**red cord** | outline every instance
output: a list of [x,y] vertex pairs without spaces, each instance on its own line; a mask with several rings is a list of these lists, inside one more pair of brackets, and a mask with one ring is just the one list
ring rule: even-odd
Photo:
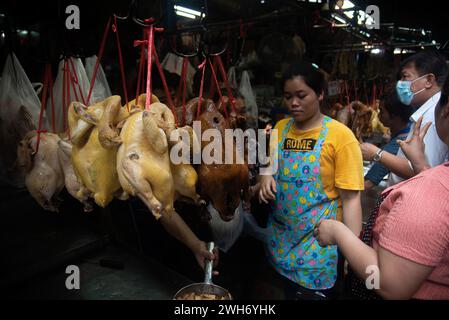
[[223,79],[225,83],[229,99],[231,104],[232,112],[236,114],[237,114],[235,108],[235,100],[232,94],[232,93],[227,76],[227,75],[225,70],[220,56],[216,56],[216,60],[217,60],[220,71]]
[[152,25],[147,29],[148,41],[147,63],[147,74],[146,95],[146,101],[145,106],[146,110],[149,110],[151,102],[152,94],[152,83],[151,79],[152,73],[152,57],[154,42],[154,26]]
[[63,75],[62,94],[62,106],[63,124],[63,130],[64,132],[67,128],[67,125],[66,120],[67,120],[65,112],[67,100],[66,95],[66,81],[67,83],[66,76],[66,60],[64,60],[63,69]]
[[[212,71],[212,77],[214,81],[216,88],[218,88],[219,99],[220,103],[223,103],[223,97],[221,91],[219,87],[218,81],[215,70],[214,71],[214,67],[212,64],[210,60],[208,60],[210,66]],[[228,118],[227,105],[227,104],[223,106],[224,114],[225,112],[225,117]]]
[[52,113],[52,125],[53,133],[56,133],[55,114],[55,107],[53,89],[54,85],[51,70],[51,66],[52,65],[48,64],[49,72],[50,90],[51,103]]
[[[144,59],[145,61],[144,52],[144,47],[142,44],[141,49],[141,51],[139,64],[137,81],[136,96],[135,100],[137,105],[137,101],[142,89],[141,88],[142,83],[140,82],[143,82],[142,79],[144,75]],[[145,41],[146,37],[146,33],[144,30],[143,35],[143,41]]]
[[174,117],[176,125],[179,125],[176,112],[171,95],[166,81],[165,75],[159,60],[155,45],[154,47],[153,45],[153,52],[155,60],[156,65],[161,78],[161,79],[168,102],[169,106],[170,107]]
[[109,17],[106,27],[104,31],[103,36],[100,47],[99,52],[94,69],[94,70],[91,81],[90,82],[90,86],[88,95],[87,100],[89,106],[90,104],[90,100],[98,71],[99,69],[100,63],[102,59],[104,52],[106,41],[109,31],[111,21],[111,17]]
[[[213,74],[211,74],[211,83],[209,95],[210,99],[213,99],[214,93],[215,95],[215,90],[218,90],[220,93],[221,95],[221,91],[218,84],[218,81],[214,82],[212,82],[213,76]],[[213,66],[211,66],[212,73],[215,73],[216,75],[217,63],[216,58],[215,60],[214,58]],[[221,100],[221,96],[220,94],[220,98]]]
[[129,108],[128,103],[129,103],[127,90],[126,83],[124,67],[123,58],[121,48],[120,40],[118,32],[117,24],[117,20],[115,16],[114,15],[114,20],[113,31],[116,35],[117,46],[118,50],[120,68],[122,83],[127,109],[129,112]]
[[[85,105],[88,105],[85,99],[82,91],[83,91],[79,82],[78,76],[77,75],[77,71],[73,63],[73,59],[69,59],[72,69],[73,73],[73,77],[71,77],[72,83],[72,87],[74,83],[76,84],[80,94],[81,100]],[[74,89],[75,97],[78,101],[78,97],[77,95],[75,87]]]
[[41,98],[41,108],[39,116],[38,125],[37,135],[36,154],[38,153],[40,142],[40,136],[42,128],[42,124],[43,114],[45,109],[45,105],[47,101],[47,96],[49,76],[48,71],[49,71],[48,66],[47,64],[45,67],[44,75],[43,88],[43,92]]
[[202,75],[201,79],[199,97],[198,101],[197,114],[196,119],[198,119],[200,115],[201,111],[202,97],[203,96],[204,82],[205,73],[206,65],[207,60],[205,59],[198,67],[199,69],[203,69],[202,71]]

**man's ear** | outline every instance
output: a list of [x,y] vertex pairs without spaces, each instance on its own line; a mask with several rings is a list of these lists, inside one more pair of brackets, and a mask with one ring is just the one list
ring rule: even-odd
[[425,86],[426,88],[430,88],[434,85],[438,85],[436,77],[434,74],[428,74],[426,77],[426,82]]

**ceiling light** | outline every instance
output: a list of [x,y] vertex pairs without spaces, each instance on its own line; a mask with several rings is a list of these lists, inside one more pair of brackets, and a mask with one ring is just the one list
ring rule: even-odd
[[176,14],[180,16],[186,17],[192,19],[196,19],[196,16],[192,14],[187,13],[182,11],[176,11]]

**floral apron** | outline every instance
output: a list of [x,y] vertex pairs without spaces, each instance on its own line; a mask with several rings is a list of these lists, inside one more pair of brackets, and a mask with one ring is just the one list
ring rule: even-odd
[[313,230],[320,220],[327,219],[336,219],[338,206],[338,199],[329,199],[324,190],[320,172],[320,158],[322,147],[325,141],[332,119],[325,117],[319,137],[313,151],[300,151],[282,150],[287,134],[295,120],[291,119],[282,132],[282,140],[279,144],[278,174],[274,177],[277,182],[277,191],[272,214],[268,222],[269,233],[268,250],[268,256],[271,263],[279,273],[296,283],[308,289],[323,290],[332,288],[337,278],[337,269],[338,255],[336,246],[320,247],[313,235]]

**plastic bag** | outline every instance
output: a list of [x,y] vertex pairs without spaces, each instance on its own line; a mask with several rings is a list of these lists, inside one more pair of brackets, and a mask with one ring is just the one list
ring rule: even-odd
[[243,230],[244,225],[243,210],[242,201],[235,211],[234,218],[230,221],[227,222],[222,220],[217,210],[210,203],[207,208],[212,218],[210,221],[210,225],[214,241],[217,247],[219,247],[222,251],[227,252],[235,243],[241,234]]
[[[55,121],[56,133],[64,133],[67,129],[67,111],[68,107],[72,101],[77,101],[84,103],[82,98],[87,99],[90,83],[83,65],[80,58],[71,58],[67,60],[67,65],[69,68],[72,75],[72,81],[69,81],[70,85],[70,99],[68,99],[67,88],[67,79],[65,82],[64,94],[63,95],[64,75],[64,60],[60,61],[56,79],[54,83],[53,91],[55,107]],[[51,106],[50,98],[47,103],[47,110],[50,110]],[[64,95],[66,101],[63,107],[63,99]],[[78,84],[71,82],[77,80],[78,80]],[[73,62],[73,68],[71,67]],[[74,89],[76,90],[76,95],[74,90]]]
[[238,86],[236,74],[236,70],[234,66],[233,66],[229,68],[228,73],[227,75],[229,84],[231,88],[233,88],[237,89]]
[[247,119],[248,126],[254,128],[258,128],[258,109],[257,105],[256,98],[252,89],[250,81],[250,77],[247,71],[243,71],[240,83],[239,90],[240,94],[244,97],[246,109]]
[[[24,187],[24,176],[17,171],[14,167],[17,151],[17,145],[25,134],[30,131],[37,129],[41,107],[41,103],[32,85],[20,63],[13,52],[7,58],[0,82],[0,146],[1,150],[0,157],[0,178],[3,183],[9,184],[18,187]],[[48,129],[47,119],[44,111],[42,122],[42,129]]]
[[[100,64],[98,69],[91,96],[90,104],[92,104],[104,100],[112,95],[107,79],[101,64]],[[97,56],[96,55],[86,58],[85,65],[85,69],[89,80],[93,80],[92,79],[93,74],[97,60]]]

